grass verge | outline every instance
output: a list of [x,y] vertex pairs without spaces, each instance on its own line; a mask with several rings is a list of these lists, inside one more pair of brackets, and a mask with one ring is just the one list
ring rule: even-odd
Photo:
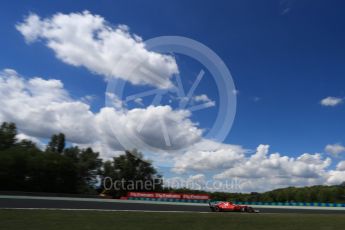
[[301,229],[305,230],[326,229],[330,230],[335,229],[344,229],[345,223],[345,216],[338,214],[334,215],[312,214],[258,214],[236,213],[166,213],[144,212],[109,212],[87,211],[69,211],[35,210],[0,210],[0,229],[15,230],[65,230],[69,229],[76,230],[95,229],[99,230],[120,229],[133,229],[166,230],[187,229],[191,230],[196,229],[234,229],[238,230],[243,229],[247,230],[254,229],[258,230],[262,229],[267,230],[296,230]]

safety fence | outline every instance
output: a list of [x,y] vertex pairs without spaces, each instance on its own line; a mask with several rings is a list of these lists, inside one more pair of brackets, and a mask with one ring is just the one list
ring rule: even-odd
[[304,206],[321,207],[345,207],[345,204],[343,203],[328,203],[310,202],[233,202],[240,205],[258,205],[277,206]]

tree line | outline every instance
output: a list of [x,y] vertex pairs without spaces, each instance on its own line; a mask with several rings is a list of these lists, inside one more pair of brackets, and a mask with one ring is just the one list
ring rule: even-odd
[[307,187],[291,187],[278,189],[260,194],[258,193],[253,193],[246,197],[244,201],[252,201],[275,202],[310,202],[333,203],[345,203],[345,183],[339,185],[329,186],[324,186],[320,185]]
[[[109,189],[105,191],[103,184],[105,178],[110,178],[114,181],[118,181],[122,179],[138,181],[153,180],[160,177],[152,165],[148,162],[142,160],[142,154],[135,150],[131,151],[125,151],[125,153],[110,160],[104,161],[100,158],[100,154],[91,148],[80,148],[77,146],[72,146],[66,147],[65,135],[61,133],[53,135],[44,150],[40,149],[35,143],[29,140],[16,140],[17,130],[15,123],[3,122],[0,127],[0,190],[5,191],[25,191],[36,192],[59,193],[96,194],[102,192],[106,195],[117,197],[127,194],[127,187],[124,187],[119,190]],[[160,190],[163,186],[161,181],[154,189]]]
[[203,194],[208,194],[212,199],[217,200],[237,201],[246,202],[310,202],[333,203],[345,203],[345,182],[339,185],[330,186],[316,185],[318,186],[303,187],[292,187],[282,188],[266,192],[260,193],[256,192],[248,193],[240,193],[218,192],[212,192],[196,190],[192,190],[185,188],[173,189],[175,188],[163,188],[169,192]]

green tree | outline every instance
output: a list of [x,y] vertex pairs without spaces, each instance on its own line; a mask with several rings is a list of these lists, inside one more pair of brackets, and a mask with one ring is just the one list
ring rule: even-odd
[[90,148],[87,148],[82,150],[79,156],[77,165],[78,175],[81,182],[82,182],[80,188],[81,190],[86,191],[94,187],[97,182],[97,177],[100,171],[100,169],[102,165],[102,161],[99,157],[99,153],[95,152]]
[[53,136],[50,141],[45,152],[41,151],[34,143],[28,140],[23,140],[17,143],[15,137],[17,132],[14,123],[3,123],[0,128],[0,190],[8,190],[29,191],[62,193],[95,193],[95,185],[102,162],[99,157],[99,153],[94,152],[91,148],[83,149],[76,147],[72,147],[65,149],[65,135],[61,133]]
[[0,151],[0,190],[27,190],[30,178],[30,162],[36,155],[41,154],[41,151],[37,148],[35,144],[29,141],[25,140],[15,144],[11,147]]
[[5,122],[1,124],[0,129],[0,150],[1,150],[12,147],[16,141],[16,137],[17,133],[16,125],[13,123],[12,123]]
[[[162,183],[161,176],[157,172],[150,162],[144,161],[141,153],[134,149],[135,150],[129,151],[125,151],[125,154],[113,158],[113,161],[108,161],[104,163],[102,172],[101,176],[102,182],[102,186],[108,182],[104,179],[107,177],[111,177],[113,182],[121,182],[121,186],[118,186],[118,189],[112,189],[105,192],[108,194],[117,197],[125,195],[129,191],[158,191],[162,190]],[[145,186],[145,184],[148,185],[150,186]]]
[[102,165],[102,161],[99,157],[99,153],[92,150],[92,148],[81,149],[75,145],[74,147],[66,148],[64,151],[63,155],[72,161],[77,172],[78,180],[77,185],[77,189],[79,193],[89,193],[93,191],[96,183],[97,183],[97,178],[99,174]]
[[51,138],[50,142],[48,143],[46,151],[54,153],[58,153],[60,154],[64,151],[65,145],[65,135],[63,133],[59,133],[58,135],[54,134]]

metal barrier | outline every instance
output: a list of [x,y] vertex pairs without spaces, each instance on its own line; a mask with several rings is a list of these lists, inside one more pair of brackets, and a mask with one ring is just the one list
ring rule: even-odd
[[345,207],[345,204],[343,203],[328,203],[310,202],[234,202],[235,204],[246,205],[258,205],[277,206],[303,206],[320,207]]

